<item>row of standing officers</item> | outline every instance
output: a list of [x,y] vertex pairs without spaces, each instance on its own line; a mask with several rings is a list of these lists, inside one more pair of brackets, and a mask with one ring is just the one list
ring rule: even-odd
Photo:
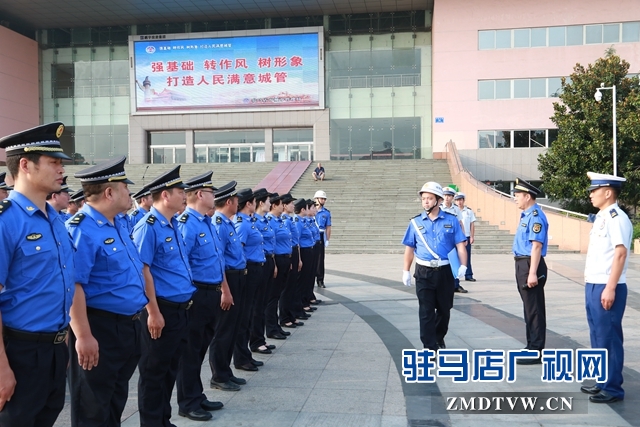
[[237,190],[235,181],[215,189],[209,172],[183,182],[179,166],[151,181],[136,196],[151,198],[144,215],[134,212],[135,226],[122,214],[132,206],[123,157],[78,172],[86,204],[64,224],[58,212],[46,201],[48,195],[62,190],[65,159],[59,140],[65,126],[55,122],[0,139],[0,146],[7,152],[7,167],[15,182],[14,191],[0,203],[0,309],[3,340],[0,349],[0,426],[52,426],[63,407],[68,364],[72,426],[118,426],[128,395],[128,383],[135,370],[139,368],[138,399],[141,426],[171,426],[171,393],[176,384],[180,415],[199,422],[212,418],[209,412],[222,408],[222,403],[209,401],[204,394],[199,372],[208,350],[212,375],[210,387],[235,392],[246,381],[233,375],[231,363],[239,370],[256,371],[263,363],[252,358],[252,352],[269,353],[275,348],[267,339],[284,340],[290,333],[285,329],[301,327],[320,302],[313,293],[320,258],[330,235],[330,213],[323,206],[327,196],[323,193],[314,201],[252,189]]

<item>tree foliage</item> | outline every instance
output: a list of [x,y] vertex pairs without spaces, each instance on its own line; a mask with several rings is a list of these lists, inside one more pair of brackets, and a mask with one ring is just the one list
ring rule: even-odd
[[585,67],[577,63],[569,79],[562,78],[562,93],[559,97],[560,101],[553,104],[555,114],[550,118],[558,127],[558,138],[546,153],[539,155],[539,167],[542,177],[544,191],[550,199],[560,201],[564,208],[587,213],[593,212],[586,190],[589,184],[586,171],[613,174],[613,143],[612,90],[602,90],[602,102],[598,102],[593,98],[596,91],[603,82],[605,87],[617,86],[617,174],[627,179],[620,198],[621,203],[630,208],[635,208],[640,200],[640,90],[638,76],[628,77],[629,64],[610,50],[605,57]]

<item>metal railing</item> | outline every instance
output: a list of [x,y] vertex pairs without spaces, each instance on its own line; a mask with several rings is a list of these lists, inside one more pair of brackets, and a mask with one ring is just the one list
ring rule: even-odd
[[330,81],[330,89],[368,88],[383,87],[421,86],[421,74],[398,74],[396,75],[384,75],[362,76],[331,77]]

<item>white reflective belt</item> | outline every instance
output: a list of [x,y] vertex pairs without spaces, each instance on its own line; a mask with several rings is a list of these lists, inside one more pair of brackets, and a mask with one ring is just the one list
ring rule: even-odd
[[[414,217],[411,221],[414,227],[416,232],[420,237],[424,245],[431,255],[438,260],[442,259],[430,248],[431,247],[427,244],[426,240],[418,227],[417,222],[416,224],[415,219]],[[448,260],[447,263],[448,265]]]
[[447,260],[436,260],[428,261],[422,260],[416,257],[416,264],[422,265],[424,266],[433,268],[448,265],[451,263]]

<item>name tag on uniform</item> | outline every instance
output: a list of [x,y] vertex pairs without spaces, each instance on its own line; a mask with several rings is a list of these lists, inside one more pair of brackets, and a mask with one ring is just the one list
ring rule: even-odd
[[445,223],[444,228],[452,228],[452,225],[450,224],[446,224]]
[[527,224],[525,223],[521,223],[522,228],[523,227],[527,227]]

